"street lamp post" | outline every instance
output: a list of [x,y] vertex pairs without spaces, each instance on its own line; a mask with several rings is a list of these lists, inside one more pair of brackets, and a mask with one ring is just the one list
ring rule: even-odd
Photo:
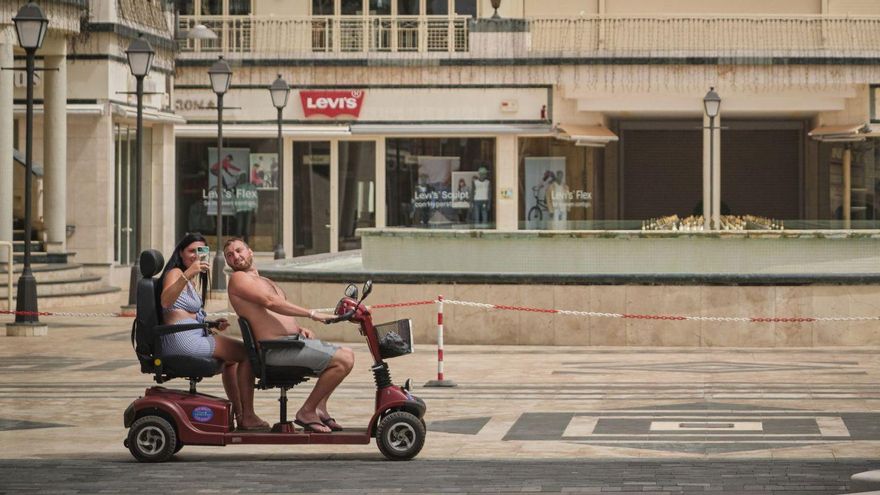
[[132,264],[128,303],[130,307],[136,305],[136,291],[137,283],[141,276],[138,262],[142,248],[142,220],[141,191],[143,175],[143,166],[142,162],[143,150],[143,113],[144,79],[150,71],[155,52],[149,42],[141,38],[132,41],[126,52],[131,73],[136,79],[136,90],[137,108],[135,170],[136,184],[134,190],[134,201],[136,206],[135,235],[135,257]]
[[[230,85],[232,74],[230,66],[220,55],[217,61],[211,66],[208,72],[213,91],[217,96],[217,104],[218,116],[217,125],[218,131],[217,154],[217,195],[216,228],[217,246],[212,268],[213,273],[212,282],[212,290],[222,291],[227,289],[224,270],[224,258],[222,254],[223,241],[222,236],[222,198],[224,190],[223,183],[222,126],[223,120],[223,98]],[[211,172],[209,162],[209,178]]]
[[277,197],[278,211],[276,222],[276,246],[274,252],[274,259],[285,259],[285,254],[283,244],[283,189],[284,185],[283,176],[283,149],[282,126],[282,112],[287,103],[290,91],[290,87],[279,73],[277,79],[270,85],[269,89],[272,101],[277,110],[277,124],[278,128],[277,147],[278,175],[276,184],[278,193]]
[[710,133],[709,142],[709,204],[703,206],[704,222],[704,228],[707,230],[718,227],[715,223],[714,215],[715,211],[714,206],[715,201],[714,180],[714,137],[715,127],[714,122],[720,110],[721,100],[720,96],[714,91],[714,87],[710,87],[710,91],[705,96],[703,100],[704,108],[706,114],[709,118],[709,129]]
[[22,273],[18,282],[15,324],[39,325],[36,281],[31,269],[32,205],[32,169],[33,127],[33,97],[35,62],[35,51],[41,47],[47,31],[48,21],[36,4],[31,2],[21,8],[13,19],[20,46],[26,51],[27,96],[26,119],[26,146],[24,242],[24,263]]

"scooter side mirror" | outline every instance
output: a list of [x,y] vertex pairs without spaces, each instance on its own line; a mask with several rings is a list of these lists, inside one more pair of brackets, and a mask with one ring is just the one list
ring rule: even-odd
[[353,299],[357,299],[358,294],[358,290],[355,284],[349,284],[346,288],[344,292],[345,296]]
[[367,296],[371,293],[372,287],[372,282],[371,280],[367,280],[364,284],[363,289],[363,296],[361,300],[366,299]]

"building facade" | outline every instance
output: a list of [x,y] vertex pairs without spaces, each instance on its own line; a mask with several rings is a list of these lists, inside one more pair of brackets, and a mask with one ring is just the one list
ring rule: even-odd
[[[38,172],[34,225],[50,253],[108,270],[115,265],[126,265],[133,259],[135,214],[136,208],[131,200],[135,186],[132,168],[135,139],[135,80],[129,72],[125,51],[132,39],[142,35],[157,50],[152,70],[145,82],[144,185],[144,203],[156,209],[144,208],[146,238],[164,243],[173,237],[173,228],[161,221],[173,212],[173,196],[162,197],[164,192],[173,193],[173,128],[186,121],[171,112],[170,95],[175,50],[171,6],[162,2],[90,1],[49,1],[40,6],[49,21],[47,40],[37,52],[37,71],[35,88],[34,157]],[[25,134],[25,89],[23,72],[4,71],[0,83],[4,96],[0,105],[3,120],[2,161],[6,180],[1,180],[4,200],[0,239],[11,240],[13,222],[20,228],[23,217],[23,167],[15,166],[14,156],[23,158]],[[11,20],[20,6],[18,2],[4,1],[2,18],[4,67],[23,66],[23,55],[18,46]]]
[[[221,190],[223,234],[243,236],[266,258],[280,242],[288,258],[361,249],[364,269],[369,272],[547,276],[572,276],[570,283],[660,284],[686,280],[701,284],[796,283],[875,284],[880,271],[880,162],[875,91],[879,81],[880,5],[866,0],[701,1],[601,0],[504,0],[496,13],[488,0],[184,0],[139,11],[140,1],[58,2],[90,22],[58,30],[60,57],[67,65],[65,214],[48,183],[55,151],[46,151],[43,205],[47,239],[77,253],[75,260],[113,268],[131,261],[131,206],[126,204],[126,167],[131,144],[131,100],[115,94],[133,87],[122,53],[133,30],[148,32],[160,50],[150,87],[149,120],[144,244],[168,249],[183,232],[200,231],[213,240]],[[231,90],[224,96],[222,151],[217,149],[217,101],[206,72],[221,54],[233,70]],[[281,142],[268,87],[280,75],[292,86],[290,101],[282,111]],[[15,89],[14,134],[6,142],[21,141],[20,89]],[[720,112],[710,119],[703,100],[711,89],[720,97]],[[206,28],[217,35],[211,40],[186,35]],[[18,52],[9,35],[5,56]]]
[[[758,232],[875,231],[880,200],[873,122],[876,50],[871,47],[880,8],[868,2],[843,1],[787,2],[663,2],[634,1],[502,2],[497,20],[488,1],[317,1],[283,5],[271,2],[186,3],[180,13],[182,28],[203,24],[220,34],[217,40],[189,40],[177,58],[174,109],[188,120],[176,129],[179,172],[203,184],[211,139],[216,135],[216,115],[206,70],[222,53],[235,70],[224,127],[236,160],[250,167],[257,200],[226,213],[229,230],[252,239],[260,251],[272,251],[275,219],[283,218],[286,252],[296,256],[361,248],[358,230],[380,246],[393,228],[510,232],[542,230],[651,232]],[[266,168],[255,160],[274,160],[276,134],[267,86],[280,73],[295,90],[283,115],[284,205],[280,208],[258,176]],[[209,227],[207,192],[197,187],[180,197],[178,232]],[[711,87],[721,96],[721,113],[710,122],[702,100]],[[388,269],[455,268],[421,259],[408,266],[399,259],[381,266]],[[592,273],[624,273],[633,267],[628,263],[593,262]],[[742,266],[709,265],[694,271],[736,273]],[[646,259],[657,273],[689,270]],[[830,262],[841,254],[836,245],[823,254]]]

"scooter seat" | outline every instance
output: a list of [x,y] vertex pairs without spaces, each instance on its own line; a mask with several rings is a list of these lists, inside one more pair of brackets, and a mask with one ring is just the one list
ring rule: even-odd
[[308,368],[295,366],[264,366],[265,375],[261,377],[263,384],[266,388],[275,387],[288,386],[292,387],[304,381],[307,381],[309,377],[314,377],[316,376],[312,370]]
[[207,377],[212,376],[220,372],[222,367],[222,361],[212,358],[204,358],[182,355],[173,355],[169,356],[161,357],[162,367],[163,374],[169,377]]

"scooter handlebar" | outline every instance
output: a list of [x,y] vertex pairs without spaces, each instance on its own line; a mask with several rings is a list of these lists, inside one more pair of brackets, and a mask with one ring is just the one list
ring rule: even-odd
[[349,321],[354,315],[357,309],[352,309],[341,315],[334,318],[328,319],[323,321],[324,324],[332,324],[344,321]]

